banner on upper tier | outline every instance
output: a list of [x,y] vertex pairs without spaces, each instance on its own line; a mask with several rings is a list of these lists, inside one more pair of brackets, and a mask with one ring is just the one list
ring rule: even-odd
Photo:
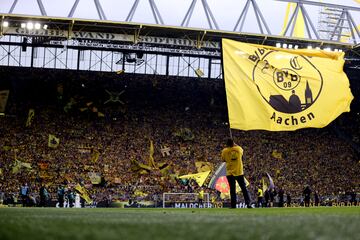
[[60,138],[57,138],[55,135],[49,134],[48,141],[48,147],[52,148],[56,148],[58,147],[60,142]]
[[353,98],[347,76],[343,71],[344,59],[344,53],[320,50],[300,49],[284,49],[268,46],[249,44],[226,39],[222,39],[222,43],[224,75],[230,127],[235,129],[248,130],[255,130],[286,131],[309,127],[322,128],[338,117],[341,113],[350,111],[350,104]]
[[[124,42],[134,42],[136,36],[131,34],[108,33],[104,32],[73,31],[69,32],[68,30],[54,29],[31,29],[21,28],[9,27],[3,30],[3,34],[6,35],[34,36],[45,37],[52,37],[62,39],[70,39],[74,40],[87,39],[94,41],[101,41]],[[188,38],[178,38],[160,37],[146,35],[146,36],[139,35],[141,36],[137,36],[137,42],[144,43],[152,44],[177,46],[192,47],[197,47],[199,44],[197,40],[193,40]],[[215,49],[220,49],[219,42],[213,41],[201,41],[200,45],[204,48]]]

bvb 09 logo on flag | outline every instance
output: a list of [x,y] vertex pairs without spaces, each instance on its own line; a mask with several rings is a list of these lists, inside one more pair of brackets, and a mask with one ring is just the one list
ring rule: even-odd
[[[310,107],[318,98],[320,96],[323,84],[323,79],[320,71],[311,63],[311,59],[301,55],[297,56],[285,55],[279,56],[276,51],[270,51],[265,54],[259,62],[258,60],[253,69],[252,77],[257,87],[259,92],[265,101],[276,111],[284,113],[298,113],[303,111]],[[276,68],[272,66],[281,66],[281,68]]]
[[273,131],[294,130],[309,127],[324,127],[336,118],[343,112],[350,110],[350,104],[353,98],[349,86],[349,82],[343,70],[344,60],[344,53],[303,49],[291,50],[253,44],[242,43],[227,39],[222,39],[222,52],[225,84],[227,99],[230,127],[243,130],[263,129]]

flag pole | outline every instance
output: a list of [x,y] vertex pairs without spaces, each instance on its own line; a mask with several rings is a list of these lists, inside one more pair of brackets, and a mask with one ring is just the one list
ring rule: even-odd
[[[225,88],[226,90],[225,82],[225,77],[224,66],[223,61],[224,63],[223,57],[223,53],[222,40],[220,41],[221,57],[221,69],[223,78],[224,90]],[[228,115],[228,120],[229,132],[229,136],[232,140],[233,138],[232,132],[231,130],[229,117]],[[225,89],[225,94],[226,92],[226,91]]]

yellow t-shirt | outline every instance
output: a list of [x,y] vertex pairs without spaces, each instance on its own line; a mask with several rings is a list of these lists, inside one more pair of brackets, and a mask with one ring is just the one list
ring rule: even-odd
[[199,199],[203,200],[204,198],[204,192],[202,189],[198,194],[198,199]]
[[260,188],[259,188],[257,193],[258,197],[263,197],[263,190]]
[[221,158],[225,163],[226,161],[226,175],[231,175],[236,176],[243,175],[243,161],[242,163],[243,149],[239,146],[234,146],[232,147],[228,147],[223,149],[221,153]]

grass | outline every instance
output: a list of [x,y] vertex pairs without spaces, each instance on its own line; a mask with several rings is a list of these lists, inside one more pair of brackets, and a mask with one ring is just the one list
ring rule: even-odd
[[220,239],[346,239],[359,239],[360,219],[360,207],[320,207],[316,208],[288,208],[256,209],[67,209],[45,208],[0,208],[0,240],[15,239],[44,239],[48,240],[55,239],[88,239],[122,239],[126,240],[137,239],[184,239],[188,240],[195,239],[199,240]]

